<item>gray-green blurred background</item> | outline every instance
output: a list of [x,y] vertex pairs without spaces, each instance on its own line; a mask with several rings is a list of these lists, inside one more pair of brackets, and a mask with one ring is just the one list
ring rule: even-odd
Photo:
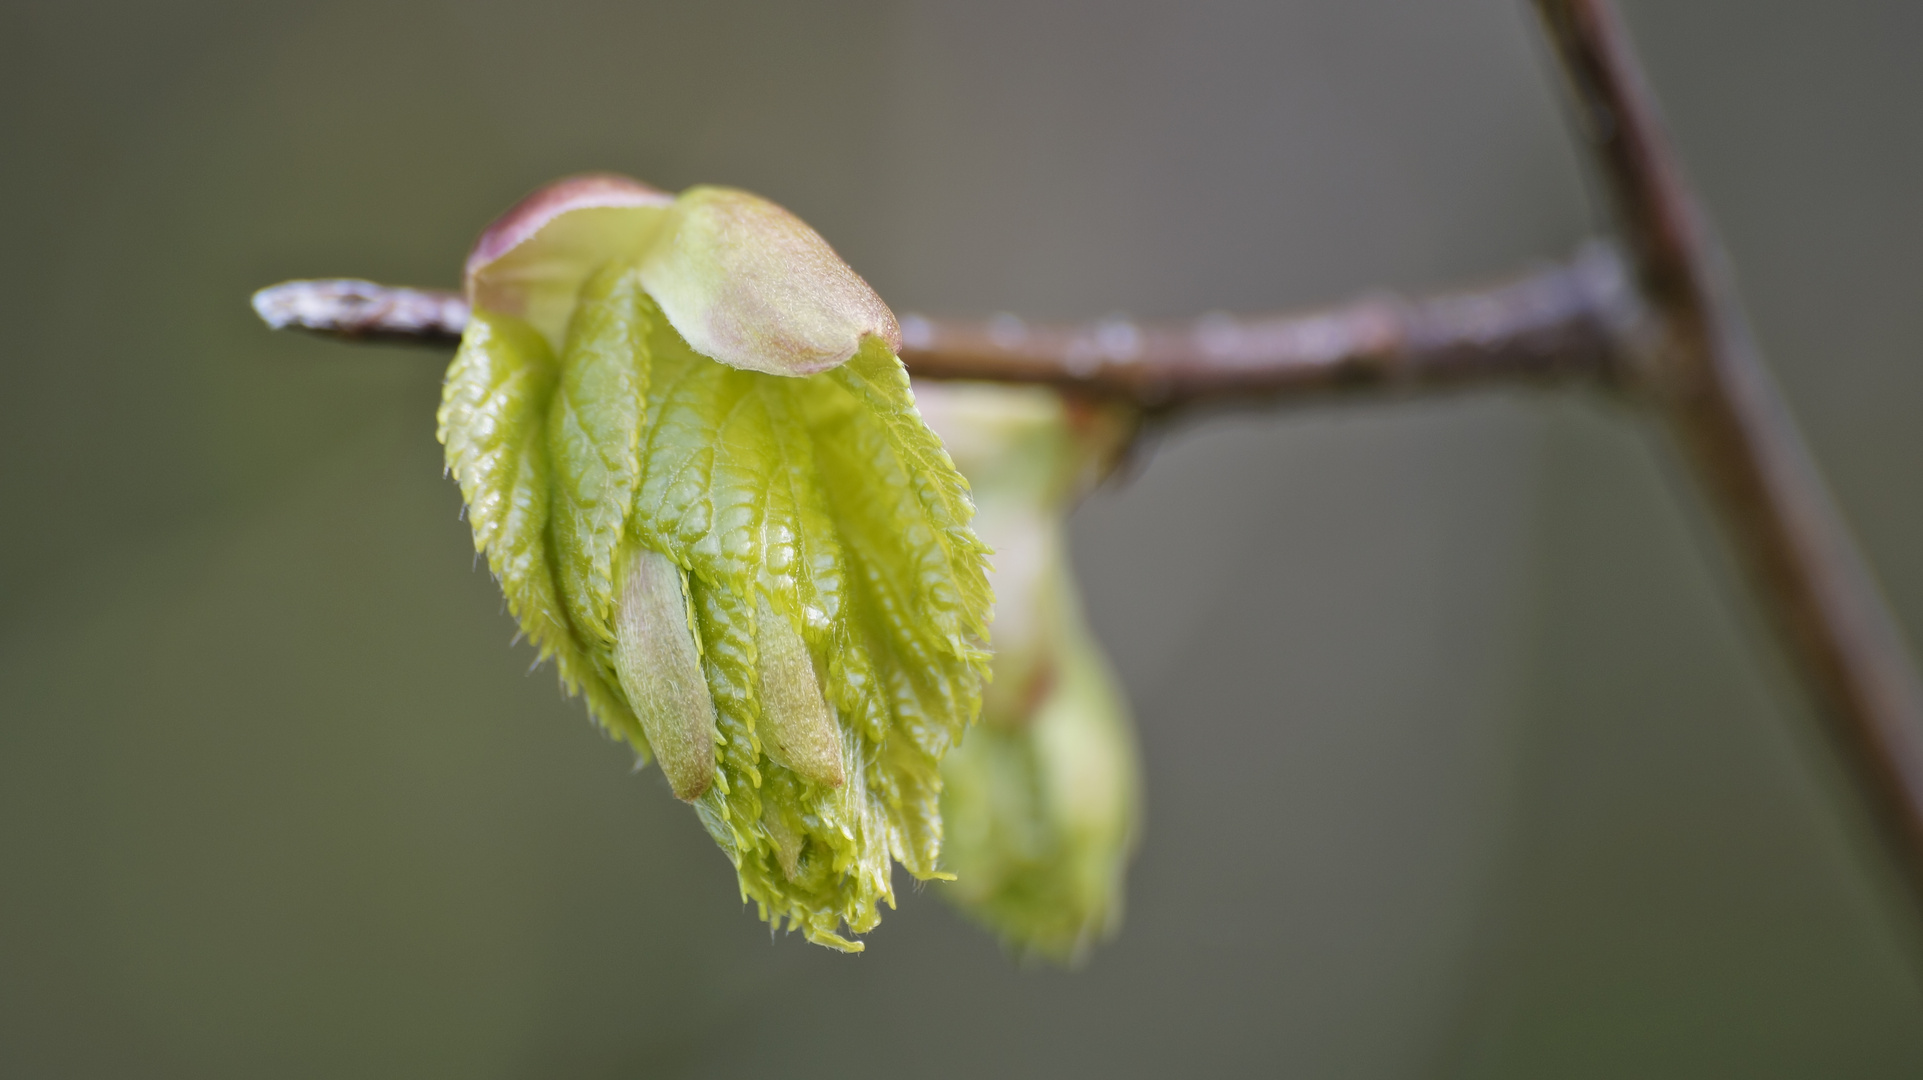
[[[1148,822],[1123,933],[1079,973],[1017,967],[925,889],[911,890],[855,959],[777,937],[740,907],[727,863],[652,771],[637,776],[521,645],[472,546],[432,433],[442,355],[269,334],[246,307],[250,290],[285,277],[341,275],[452,286],[470,237],[528,188],[568,171],[615,168],[671,188],[708,180],[760,190],[813,222],[900,311],[1073,317],[1284,308],[1496,274],[1567,252],[1597,225],[1528,12],[1513,0],[1047,3],[238,0],[10,2],[0,22],[0,1075],[7,1077],[1918,1076],[1923,1069],[1916,927],[1886,886],[1788,681],[1660,439],[1612,406],[1564,397],[1489,395],[1218,420],[1172,433],[1132,482],[1094,497],[1075,519],[1075,551],[1095,622],[1135,700],[1146,750]],[[1898,0],[1636,0],[1628,12],[1688,162],[1727,241],[1768,355],[1911,634],[1923,632],[1923,7]]]

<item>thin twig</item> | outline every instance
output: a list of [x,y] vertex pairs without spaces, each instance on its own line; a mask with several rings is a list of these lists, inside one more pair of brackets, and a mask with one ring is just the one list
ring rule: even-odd
[[[1570,260],[1490,288],[1411,301],[1381,296],[1319,313],[1243,318],[1214,314],[1181,324],[1139,324],[1113,319],[1082,326],[1027,325],[1009,315],[978,323],[903,317],[903,360],[916,378],[1045,384],[1156,410],[1207,402],[1292,400],[1346,391],[1428,389],[1495,383],[1620,380],[1623,343],[1642,323],[1641,308],[1614,249],[1594,243]],[[343,337],[446,345],[458,340],[468,309],[458,294],[381,287],[364,281],[292,281],[257,292],[254,307],[269,324]]]
[[1754,345],[1733,294],[1722,255],[1685,182],[1618,16],[1609,0],[1536,0],[1582,111],[1583,129],[1615,204],[1638,284],[1661,329],[1647,369],[1651,394],[1720,512],[1724,527],[1829,727],[1858,769],[1877,821],[1912,883],[1923,891],[1923,689],[1904,641]]
[[982,323],[904,318],[902,358],[916,378],[987,380],[1043,384],[1156,409],[1204,403],[1291,401],[1338,392],[1435,389],[1487,384],[1569,381],[1616,382],[1622,377],[1620,343],[1641,324],[1641,310],[1616,252],[1596,243],[1571,260],[1493,287],[1417,300],[1380,296],[1315,314],[1244,318],[1215,313],[1186,323],[1140,326],[1116,318],[1079,327],[1028,326],[1007,315]]

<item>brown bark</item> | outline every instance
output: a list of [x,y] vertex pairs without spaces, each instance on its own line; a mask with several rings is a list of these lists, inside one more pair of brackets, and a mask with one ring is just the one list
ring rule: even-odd
[[1844,748],[1893,853],[1923,897],[1923,692],[1908,648],[1759,354],[1734,297],[1723,258],[1681,172],[1620,20],[1610,0],[1536,0],[1581,112],[1581,128],[1611,196],[1638,289],[1654,317],[1655,337],[1643,368],[1648,398],[1668,423],[1720,517],[1725,531],[1831,735]]
[[[1238,318],[1217,314],[1182,324],[1139,324],[1113,320],[1081,326],[1029,325],[1007,316],[982,323],[904,316],[902,359],[916,378],[1044,384],[1157,410],[1203,402],[1292,400],[1344,391],[1440,389],[1488,383],[1616,380],[1622,340],[1640,323],[1641,310],[1614,249],[1596,243],[1573,259],[1488,288],[1410,301],[1383,296],[1320,312]],[[346,338],[448,345],[457,342],[468,308],[457,294],[378,286],[365,281],[291,281],[256,293],[255,307],[269,324]]]

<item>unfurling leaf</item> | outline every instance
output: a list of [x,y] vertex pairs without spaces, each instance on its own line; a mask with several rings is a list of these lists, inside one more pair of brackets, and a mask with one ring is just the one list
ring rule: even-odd
[[892,862],[920,878],[941,877],[940,762],[979,711],[990,598],[966,484],[920,416],[895,349],[893,315],[816,234],[784,211],[745,193],[697,188],[675,199],[618,177],[565,180],[529,198],[485,233],[467,267],[474,318],[448,374],[439,429],[482,550],[525,632],[606,729],[658,763],[676,796],[688,801],[737,870],[744,898],[820,943],[854,951],[892,896]]
[[996,637],[994,675],[981,722],[943,763],[946,864],[957,879],[941,891],[1019,952],[1072,962],[1120,923],[1124,877],[1139,821],[1139,782],[1134,736],[1123,698],[1082,616],[1068,570],[1063,532],[1065,511],[1109,453],[1124,443],[1129,417],[1080,405],[1072,409],[1046,390],[949,384],[921,388],[924,412],[973,484],[979,511],[975,528],[995,547]]

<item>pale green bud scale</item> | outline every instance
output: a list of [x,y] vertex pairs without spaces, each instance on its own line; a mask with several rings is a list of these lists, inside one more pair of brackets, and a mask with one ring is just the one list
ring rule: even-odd
[[844,781],[843,742],[839,728],[823,696],[807,646],[787,618],[773,611],[764,595],[758,597],[758,679],[763,721],[762,740],[769,758],[808,780],[838,788]]
[[691,801],[706,792],[713,782],[716,763],[716,716],[691,619],[692,614],[679,567],[661,553],[641,548],[630,557],[625,581],[616,607],[614,660],[619,683],[639,719],[657,761],[677,798]]
[[558,181],[534,192],[489,226],[475,244],[465,268],[468,299],[475,309],[519,317],[543,335],[553,349],[560,351],[572,312],[586,280],[606,263],[611,253],[638,252],[653,241],[675,197],[623,176],[608,174],[588,174]]
[[779,206],[750,193],[702,185],[680,194],[639,264],[643,281],[677,330],[697,352],[734,367],[782,375],[812,375],[852,358],[864,336],[882,337],[892,351],[900,347],[899,328],[893,313],[816,232]]

